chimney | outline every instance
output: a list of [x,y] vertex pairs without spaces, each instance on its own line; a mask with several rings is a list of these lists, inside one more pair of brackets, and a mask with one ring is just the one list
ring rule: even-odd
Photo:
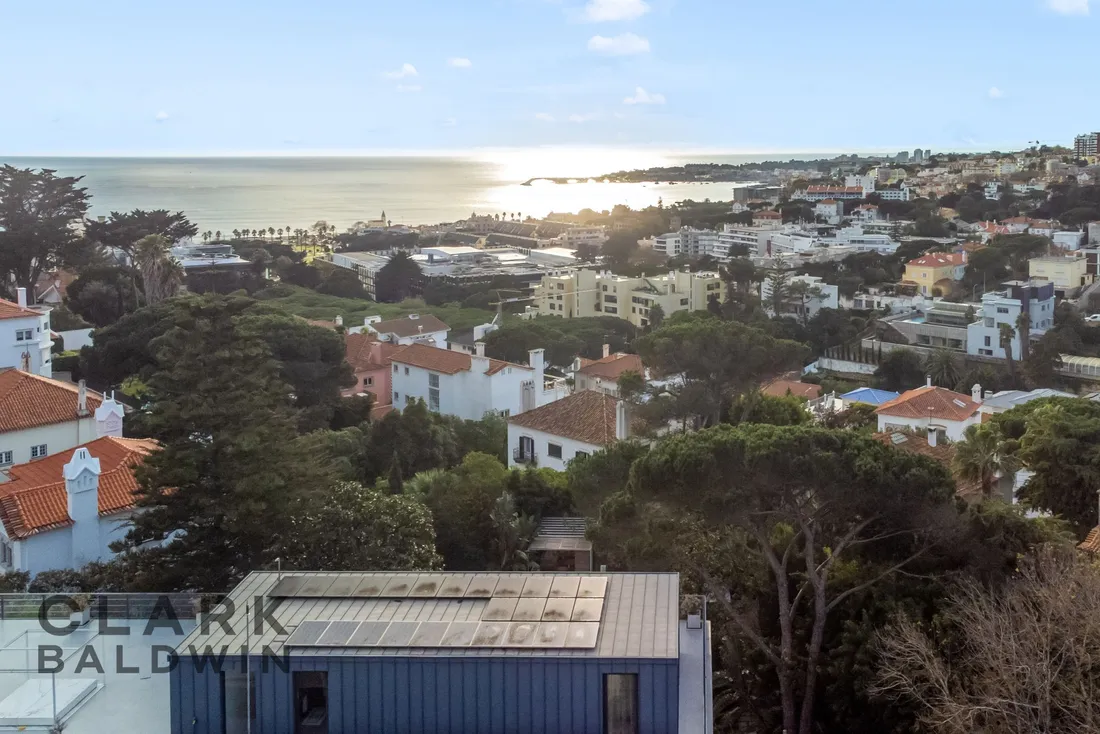
[[102,402],[101,406],[95,410],[96,437],[101,438],[106,436],[123,437],[124,407],[117,402],[113,394]]
[[621,399],[616,402],[616,439],[623,440],[629,438],[629,420],[627,403]]
[[87,389],[85,380],[81,379],[78,384],[77,411],[77,415],[81,417],[85,417],[89,415],[89,411],[87,405]]
[[609,357],[610,353],[610,345],[606,343],[602,345],[602,357],[605,358]]
[[983,397],[982,389],[981,385],[976,383],[972,388],[971,396],[973,401],[977,403],[982,403]]
[[931,377],[930,375],[926,375],[926,387],[932,387],[932,382]]
[[536,405],[538,405],[538,398],[542,393],[544,386],[545,355],[544,349],[539,349],[529,350],[529,366],[534,370],[533,381],[536,392]]
[[25,308],[28,306],[27,299],[27,292],[26,288],[21,287],[17,289],[17,304],[21,307]]
[[929,426],[927,430],[927,437],[928,445],[932,447],[937,446],[938,440],[938,433],[935,427]]
[[98,488],[100,473],[100,463],[98,459],[91,456],[86,447],[79,447],[74,452],[70,462],[63,467],[63,471],[67,500],[67,512],[73,523],[71,530],[72,567],[79,568],[92,561],[99,560],[101,550],[100,543]]
[[421,317],[416,313],[412,313],[407,316],[411,320],[417,320]]
[[476,356],[481,357],[485,357],[485,348],[486,346],[484,342],[479,341],[475,343],[475,352]]
[[343,326],[343,320],[341,315],[337,315],[335,318],[334,323],[336,327],[340,327]]

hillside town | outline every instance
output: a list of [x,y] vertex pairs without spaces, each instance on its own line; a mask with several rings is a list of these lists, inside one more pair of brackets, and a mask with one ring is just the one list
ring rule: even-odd
[[[0,689],[0,729],[47,731],[283,732],[388,731],[695,733],[911,731],[999,686],[1036,708],[1059,696],[1061,723],[1021,727],[999,701],[968,715],[974,731],[1088,731],[1100,704],[1031,685],[1051,647],[1073,649],[1055,667],[1065,685],[1092,691],[1093,616],[1078,611],[1100,597],[1094,564],[1100,545],[1095,458],[1100,438],[1100,132],[1061,146],[978,154],[917,151],[725,171],[730,199],[533,217],[511,212],[425,226],[396,225],[383,213],[340,232],[330,225],[200,234],[185,212],[136,210],[92,218],[81,181],[51,171],[0,167],[0,650],[18,681]],[[116,667],[76,664],[103,642],[109,621],[126,631]],[[48,639],[36,621],[65,621],[55,670],[23,655]],[[994,640],[988,626],[1030,634],[1031,646]],[[139,633],[168,604],[174,623]],[[936,675],[939,700],[917,681]]]

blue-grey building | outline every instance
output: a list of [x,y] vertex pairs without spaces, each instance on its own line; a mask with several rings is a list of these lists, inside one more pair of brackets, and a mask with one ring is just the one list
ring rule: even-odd
[[678,574],[667,573],[254,573],[250,575],[177,648],[178,660],[170,678],[172,734],[346,734],[366,732],[392,734],[709,734],[711,727],[711,674],[706,625],[695,616],[681,622]]

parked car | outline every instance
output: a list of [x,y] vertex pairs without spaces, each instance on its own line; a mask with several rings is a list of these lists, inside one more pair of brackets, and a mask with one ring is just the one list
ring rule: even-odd
[[1088,316],[1083,319],[1087,322],[1095,323],[1100,322],[1100,313],[1096,313],[1098,314],[1093,314]]

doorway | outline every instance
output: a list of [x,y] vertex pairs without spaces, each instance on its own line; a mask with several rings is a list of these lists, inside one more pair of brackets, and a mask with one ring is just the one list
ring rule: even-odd
[[293,684],[296,704],[295,715],[295,734],[328,734],[328,684],[327,671],[304,671],[293,673]]

